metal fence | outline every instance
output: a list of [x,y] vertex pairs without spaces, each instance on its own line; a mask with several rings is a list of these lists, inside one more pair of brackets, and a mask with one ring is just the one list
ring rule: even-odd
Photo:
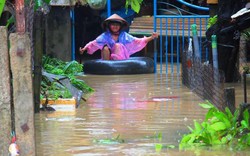
[[[159,32],[159,38],[157,42],[155,40],[154,55],[155,63],[160,65],[154,67],[160,67],[156,70],[161,73],[172,74],[176,73],[182,75],[182,83],[185,85],[202,98],[209,101],[222,110],[226,107],[224,81],[224,74],[216,69],[208,62],[209,58],[209,48],[204,46],[203,44],[206,40],[206,32],[209,16],[203,13],[209,9],[193,5],[180,0],[175,1],[175,3],[179,3],[180,7],[177,6],[178,4],[173,5],[172,1],[154,0],[154,31]],[[198,50],[189,52],[190,39],[194,39],[194,33],[192,27],[195,24],[197,32],[196,33],[196,38],[198,41],[196,47]],[[185,9],[184,5],[189,8],[197,9],[195,13]],[[195,49],[195,45],[192,41],[192,49]]]
[[[208,19],[210,15],[203,15],[204,12],[208,11],[208,8],[198,6],[190,4],[180,0],[174,1],[154,0],[154,31],[159,33],[159,41],[155,44],[159,43],[159,46],[155,45],[154,54],[155,64],[155,68],[157,68],[157,63],[160,63],[159,70],[157,69],[160,73],[164,72],[169,73],[176,73],[180,74],[181,64],[181,58],[189,39],[192,35],[191,25],[196,23],[197,27],[197,32],[199,43],[200,55],[203,61],[208,59],[208,54],[207,49],[203,48],[202,44],[205,40],[205,33]],[[186,8],[192,8],[196,10],[192,12]],[[166,66],[162,66],[165,62]],[[157,50],[156,47],[160,47]]]
[[[182,83],[194,92],[203,99],[209,101],[215,105],[215,106],[221,110],[224,110],[226,106],[230,107],[232,107],[227,105],[224,83],[224,73],[214,68],[211,64],[203,63],[201,62],[200,58],[197,58],[193,56],[189,57],[187,52],[184,52],[182,56]],[[232,110],[235,108],[229,108]]]

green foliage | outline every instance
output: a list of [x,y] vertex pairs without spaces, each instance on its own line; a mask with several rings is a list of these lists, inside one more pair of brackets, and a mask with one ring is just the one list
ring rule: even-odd
[[43,58],[42,65],[45,70],[49,73],[55,74],[57,75],[61,75],[70,77],[70,76],[74,75],[83,71],[83,65],[78,63],[77,61],[64,62],[64,61],[55,58],[51,58],[47,56],[43,56]]
[[7,27],[9,27],[9,25],[15,22],[15,19],[13,15],[7,20],[6,28]]
[[214,16],[209,18],[208,21],[207,30],[209,28],[217,22],[218,18],[218,16],[216,15]]
[[161,141],[162,139],[162,133],[160,132],[157,133],[156,131],[153,136],[146,136],[146,138],[153,139],[157,139],[155,140]]
[[40,98],[45,98],[45,97],[49,99],[53,99],[54,100],[60,98],[72,98],[72,95],[68,89],[57,81],[52,81],[54,82],[49,81],[45,76],[42,77],[41,88],[41,93]]
[[41,0],[35,0],[34,10],[35,9],[36,10],[40,7],[42,6],[43,1]]
[[6,0],[0,0],[0,18],[2,14],[2,12],[3,12]]
[[35,1],[34,10],[36,11],[40,8],[44,6],[45,4],[49,5],[51,0],[35,0],[34,3]]
[[238,121],[239,112],[238,108],[233,115],[227,107],[224,112],[220,111],[209,102],[200,104],[200,106],[208,110],[208,111],[203,122],[201,124],[194,120],[194,128],[188,127],[191,133],[183,136],[179,145],[180,149],[193,147],[200,146],[226,145],[230,145],[236,149],[242,149],[250,145],[250,134],[249,117],[249,113],[246,109],[243,114],[243,119],[240,121]]
[[156,133],[158,132],[155,132],[154,135],[150,136],[146,136],[146,138],[151,139],[153,139],[155,142],[155,144],[154,148],[155,146],[155,151],[157,152],[161,152],[162,149],[172,149],[176,147],[173,145],[169,145],[161,143],[162,141],[162,133],[160,132]]
[[[75,61],[65,62],[56,58],[52,58],[47,56],[43,56],[42,65],[43,69],[47,72],[52,74],[64,76],[68,78],[73,86],[82,91],[85,93],[92,92],[94,91],[91,87],[86,84],[83,80],[76,78],[77,74],[83,71],[83,65],[78,63],[79,62]],[[41,97],[43,98],[43,97],[55,99],[60,98],[71,98],[72,96],[69,90],[58,81],[52,81],[54,82],[49,81],[47,77],[43,76],[42,78],[41,87],[41,93],[42,93]]]
[[115,138],[105,139],[94,139],[93,141],[94,143],[105,144],[116,144],[123,143],[126,141],[124,139],[120,138],[120,137],[119,133]]
[[245,39],[249,41],[250,39],[250,28],[246,28],[248,29],[243,30],[241,34],[245,37]]
[[141,5],[141,3],[144,1],[142,0],[126,0],[125,8],[129,8],[127,7],[131,6],[131,9],[135,11],[137,13],[139,13]]
[[71,77],[70,80],[71,84],[75,87],[83,91],[84,92],[93,92],[94,91],[93,88],[89,87],[83,80],[75,78],[76,77]]

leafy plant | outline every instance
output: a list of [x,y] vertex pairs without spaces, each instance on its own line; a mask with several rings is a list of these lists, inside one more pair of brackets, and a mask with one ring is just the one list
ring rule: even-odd
[[246,74],[249,74],[250,72],[250,67],[248,66],[244,66],[243,69]]
[[0,18],[2,14],[2,12],[3,12],[6,0],[0,0]]
[[42,78],[41,87],[41,93],[40,98],[43,99],[43,98],[57,100],[55,99],[62,98],[72,98],[72,95],[68,89],[69,88],[67,88],[57,81],[53,81],[51,82],[47,77],[43,76]]
[[118,134],[115,138],[105,139],[94,139],[93,141],[94,143],[105,144],[116,144],[123,143],[126,141],[124,139],[120,138],[120,134]]
[[160,132],[156,133],[155,131],[154,135],[150,136],[146,136],[146,138],[150,139],[154,139],[155,143],[156,141],[155,146],[155,151],[157,152],[161,152],[162,149],[172,149],[176,147],[173,145],[168,145],[161,143],[162,141],[162,133]]
[[250,39],[250,28],[246,28],[248,29],[243,30],[242,34],[246,39],[247,40],[249,41]]
[[[43,56],[42,65],[43,69],[48,73],[52,73],[51,74],[63,76],[69,79],[71,84],[78,89],[84,92],[85,93],[92,92],[95,91],[82,80],[77,78],[76,79],[76,75],[81,72],[82,72],[83,68],[83,64],[80,64],[76,61],[65,62],[59,59],[48,57],[50,56]],[[72,96],[68,88],[61,84],[59,80],[55,80],[51,82],[46,76],[42,76],[41,89],[41,98],[49,98],[53,99],[64,98],[71,98]]]
[[49,73],[66,76],[74,75],[78,73],[82,72],[83,68],[83,65],[78,63],[79,62],[75,61],[65,62],[56,58],[51,58],[47,56],[43,56],[43,58],[42,65],[45,70]]
[[190,134],[187,134],[182,137],[179,148],[183,149],[184,148],[200,146],[226,145],[230,145],[238,149],[242,149],[250,145],[250,134],[249,117],[249,113],[247,108],[243,113],[243,119],[239,120],[239,109],[236,109],[233,115],[227,107],[224,112],[219,110],[209,102],[207,100],[207,103],[203,103],[199,105],[208,110],[208,111],[203,122],[201,123],[194,121],[194,128],[188,127],[191,132]]
[[137,13],[139,13],[141,5],[143,1],[144,0],[126,0],[125,7],[125,8],[129,8],[127,7],[131,6],[131,9],[135,11]]
[[216,15],[214,16],[209,18],[208,21],[207,30],[209,28],[217,22],[218,18],[218,16]]

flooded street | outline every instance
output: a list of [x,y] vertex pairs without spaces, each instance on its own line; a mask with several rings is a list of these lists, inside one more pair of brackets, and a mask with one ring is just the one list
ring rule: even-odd
[[[51,113],[43,112],[35,115],[36,141],[37,156],[128,156],[139,156],[156,155],[175,156],[179,155],[192,156],[233,155],[241,156],[249,154],[249,151],[241,152],[234,152],[222,149],[216,150],[209,150],[179,151],[178,145],[182,135],[189,132],[187,126],[193,127],[193,120],[195,119],[199,121],[203,120],[206,110],[197,105],[204,101],[194,94],[181,83],[181,77],[156,74],[142,74],[140,75],[112,75],[108,76],[94,75],[87,75],[82,78],[88,85],[95,89],[95,92],[90,95],[86,95],[86,101],[82,101],[76,111],[66,112],[55,112]],[[162,144],[164,148],[160,151],[156,148],[158,144]],[[241,95],[242,100],[243,102],[243,95]]]

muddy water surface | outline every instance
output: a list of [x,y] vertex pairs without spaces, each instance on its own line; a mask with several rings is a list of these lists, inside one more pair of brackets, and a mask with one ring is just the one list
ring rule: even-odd
[[[143,75],[102,76],[92,75],[87,75],[82,78],[96,91],[92,94],[87,96],[87,101],[82,101],[76,111],[68,112],[41,113],[35,115],[36,138],[37,156],[107,156],[137,156],[158,155],[173,156],[182,155],[189,156],[240,155],[246,155],[250,152],[234,152],[221,149],[210,149],[187,151],[178,151],[178,145],[182,135],[189,132],[186,126],[193,126],[193,119],[202,120],[206,111],[197,105],[204,101],[202,100],[181,84],[181,78],[177,76],[170,76],[155,74],[147,74]],[[156,149],[157,144],[161,144],[165,147],[160,151]],[[176,148],[165,148],[174,146]]]

